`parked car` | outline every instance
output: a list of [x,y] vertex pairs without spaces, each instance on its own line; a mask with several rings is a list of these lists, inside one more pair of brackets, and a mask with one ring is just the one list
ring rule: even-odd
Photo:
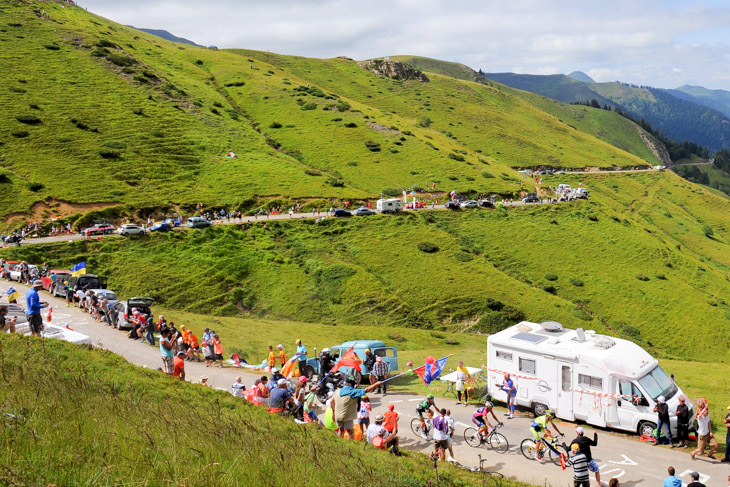
[[523,204],[524,203],[538,203],[540,200],[537,194],[535,193],[529,193],[527,196],[522,199]]
[[85,291],[89,289],[106,289],[107,285],[107,279],[108,278],[91,274],[78,275],[80,276],[70,277],[68,280],[68,285],[74,292],[80,289]]
[[168,223],[173,227],[178,227],[183,225],[183,223],[179,216],[175,218],[168,218],[164,221]]
[[463,208],[476,208],[479,206],[477,201],[475,200],[465,200],[460,203],[460,207]]
[[356,216],[363,216],[374,215],[376,212],[373,210],[362,206],[353,211]]
[[489,200],[488,199],[484,199],[478,201],[479,206],[487,208],[494,208],[494,204]]
[[6,280],[10,280],[10,274],[9,274],[11,269],[19,263],[16,261],[5,261],[2,266],[2,273]]
[[110,308],[110,320],[113,326],[118,329],[129,329],[133,328],[134,324],[132,320],[132,309],[136,308],[139,312],[148,316],[154,316],[151,309],[154,299],[150,297],[134,297],[127,300],[118,301],[115,305]]
[[584,188],[580,187],[573,190],[573,192],[575,199],[588,199],[590,193]]
[[456,202],[452,201],[445,202],[444,207],[447,209],[457,210],[461,207]]
[[163,222],[160,222],[156,223],[150,227],[149,231],[152,232],[167,232],[172,231],[172,227],[169,223]]
[[141,226],[133,224],[123,224],[117,229],[117,233],[123,236],[136,235],[146,235],[146,230]]
[[342,209],[337,209],[335,210],[334,211],[334,217],[350,217],[353,215],[350,211]]
[[187,220],[187,226],[191,228],[206,228],[212,226],[212,222],[209,221],[202,217],[189,217]]
[[96,295],[101,299],[106,297],[109,302],[109,306],[110,308],[118,302],[119,300],[118,296],[113,291],[105,289],[91,289],[87,291],[93,291],[95,295]]
[[[20,282],[20,265],[16,265],[10,269],[9,274],[9,280],[14,281]],[[28,272],[29,276],[40,275],[39,268],[35,265],[30,264],[28,267]]]
[[558,170],[557,172],[556,170],[554,174],[558,175],[562,175],[567,173],[563,170]]
[[[41,281],[43,282],[43,288],[48,291],[51,295],[65,297],[65,287],[64,282],[69,280],[71,277],[71,271],[66,269],[51,269],[48,277],[41,277]],[[55,281],[49,276],[55,275]]]
[[92,226],[83,230],[82,233],[86,236],[94,236],[99,235],[112,234],[115,230],[113,226],[109,224],[96,224]]

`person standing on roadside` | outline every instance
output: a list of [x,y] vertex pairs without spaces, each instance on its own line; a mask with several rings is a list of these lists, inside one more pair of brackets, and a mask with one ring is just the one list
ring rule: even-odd
[[503,383],[497,385],[501,390],[507,393],[508,403],[509,408],[508,419],[514,419],[515,401],[517,392],[517,388],[514,383],[509,373],[505,373]]
[[372,370],[376,360],[375,355],[371,353],[371,351],[368,347],[365,351],[365,356],[363,362],[367,369],[369,374],[369,381],[371,385],[377,382],[376,377]]
[[579,425],[576,429],[577,437],[571,442],[571,446],[575,444],[579,446],[580,453],[581,453],[585,456],[588,470],[595,473],[596,482],[598,486],[601,486],[600,473],[599,467],[592,456],[591,446],[597,446],[597,434],[594,430],[594,438],[591,440],[584,436],[584,428]]
[[570,457],[565,464],[572,465],[574,470],[573,479],[573,483],[574,487],[590,487],[590,479],[589,472],[585,455],[581,451],[579,445],[574,443],[571,447]]
[[26,296],[26,307],[27,317],[32,335],[35,336],[40,337],[43,329],[43,320],[41,314],[41,309],[49,306],[48,303],[40,300],[38,292],[42,287],[42,281],[40,280],[33,281],[32,288],[27,291]]
[[160,346],[160,350],[163,363],[163,371],[168,375],[172,375],[174,371],[174,362],[173,358],[174,354],[174,348],[170,340],[170,330],[167,328],[163,328],[161,332]]
[[441,461],[445,461],[445,454],[448,447],[448,424],[446,418],[446,409],[441,409],[439,412],[440,416],[433,419],[433,436],[435,449],[433,455],[439,455]]
[[709,414],[709,406],[705,398],[700,398],[697,402],[697,406],[698,410],[695,415],[697,423],[698,447],[691,454],[692,460],[695,460],[697,454],[702,454],[709,444],[710,448],[707,457],[714,460],[714,453],[717,449],[718,445],[714,437],[711,426]]
[[[376,382],[382,384],[382,394],[387,396],[387,385],[386,380],[389,370],[388,364],[384,361],[383,361],[382,357],[378,356],[371,372],[371,376],[374,375],[376,376]],[[381,386],[378,386],[376,393],[381,393]]]
[[728,412],[723,420],[727,430],[726,433],[726,446],[724,458],[720,461],[723,463],[730,463],[730,406],[728,406]]
[[688,440],[689,424],[691,417],[689,407],[685,404],[686,398],[683,394],[678,397],[679,403],[676,411],[677,423],[677,443],[672,447],[679,447],[688,448]]
[[345,386],[335,392],[332,403],[333,415],[337,425],[339,436],[344,438],[346,432],[352,440],[354,437],[354,423],[357,418],[358,410],[358,400],[372,391],[380,384],[376,383],[364,389],[356,387],[356,381],[354,377],[348,377]]
[[300,375],[304,375],[307,357],[307,348],[302,343],[301,339],[296,339],[296,353]]
[[275,353],[272,345],[268,345],[268,357],[267,361],[269,368],[273,368],[275,366],[276,360],[276,355]]
[[673,446],[673,441],[670,422],[668,405],[666,403],[664,396],[660,395],[657,399],[657,404],[654,409],[654,410],[658,415],[656,439],[655,438],[654,446],[659,445],[659,439],[662,433],[662,426],[666,426],[667,436],[670,446]]
[[468,401],[468,396],[469,395],[465,394],[466,386],[467,381],[470,379],[470,374],[468,370],[464,365],[463,361],[459,361],[456,371],[456,381],[455,388],[457,392],[457,404],[461,404],[462,399],[463,392],[465,397],[464,402],[465,407]]
[[280,362],[280,364],[282,368],[286,365],[286,361],[287,361],[285,353],[283,349],[283,346],[284,345],[280,344],[276,346],[279,351],[278,354]]
[[448,429],[448,435],[449,437],[447,441],[448,445],[448,449],[451,461],[455,459],[453,451],[453,436],[455,429],[455,420],[451,416],[451,411],[447,408],[445,418],[447,423]]

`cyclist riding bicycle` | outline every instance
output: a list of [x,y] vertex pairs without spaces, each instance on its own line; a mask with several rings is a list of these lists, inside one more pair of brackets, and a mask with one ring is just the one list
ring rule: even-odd
[[416,411],[420,420],[421,424],[421,428],[422,436],[426,438],[426,424],[423,415],[425,413],[430,417],[428,418],[433,418],[433,413],[431,410],[432,407],[437,413],[439,411],[434,402],[434,396],[431,394],[429,394],[424,401],[419,402],[417,406]]
[[549,441],[545,441],[540,437],[540,433],[544,431],[544,437],[552,439],[554,437],[547,426],[551,424],[559,436],[564,436],[553,422],[555,415],[553,411],[548,409],[546,410],[544,415],[537,417],[530,426],[530,429],[535,439],[535,459],[542,464],[542,448],[543,444],[559,456],[560,454]]
[[491,413],[497,424],[501,424],[495,414],[493,410],[493,403],[490,401],[486,401],[484,406],[477,409],[472,416],[472,420],[474,424],[478,427],[478,431],[479,435],[483,437],[487,432],[487,426],[490,432],[493,428],[487,417],[488,414]]

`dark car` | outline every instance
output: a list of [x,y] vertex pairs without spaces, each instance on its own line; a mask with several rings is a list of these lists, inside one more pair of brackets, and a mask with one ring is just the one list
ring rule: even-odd
[[116,302],[110,309],[110,319],[112,326],[118,329],[130,329],[134,327],[133,315],[132,310],[136,308],[138,312],[148,316],[153,316],[151,309],[154,299],[150,297],[135,297],[127,300]]
[[115,229],[113,225],[107,224],[96,224],[92,226],[83,230],[82,233],[86,236],[92,236],[110,234],[114,233]]
[[167,232],[172,231],[172,227],[169,223],[165,222],[158,222],[153,225],[149,230],[151,232]]
[[484,199],[479,201],[479,206],[487,208],[494,208],[494,204],[489,200]]
[[349,211],[342,209],[336,209],[334,212],[334,217],[351,217],[352,215],[353,214]]
[[540,201],[539,198],[536,193],[529,193],[527,196],[522,199],[523,204],[524,203],[537,203]]
[[68,285],[73,291],[93,289],[106,289],[107,285],[107,279],[106,277],[89,274],[85,274],[68,278]]
[[453,201],[449,201],[444,204],[446,209],[456,210],[460,209],[460,205]]
[[363,206],[362,206],[353,211],[356,216],[363,216],[374,215],[376,212]]

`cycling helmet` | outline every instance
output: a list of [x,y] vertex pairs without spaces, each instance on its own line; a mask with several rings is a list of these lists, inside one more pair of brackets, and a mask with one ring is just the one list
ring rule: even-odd
[[553,410],[549,409],[548,408],[545,412],[545,415],[549,418],[551,418],[555,417],[555,414]]
[[271,372],[274,374],[279,372],[279,369],[275,367],[273,367],[272,369],[271,367]]
[[432,400],[434,399],[434,395],[433,394],[429,394],[427,397],[428,400]]
[[493,408],[493,403],[490,401],[486,401],[484,405],[485,405],[485,407],[489,408]]

